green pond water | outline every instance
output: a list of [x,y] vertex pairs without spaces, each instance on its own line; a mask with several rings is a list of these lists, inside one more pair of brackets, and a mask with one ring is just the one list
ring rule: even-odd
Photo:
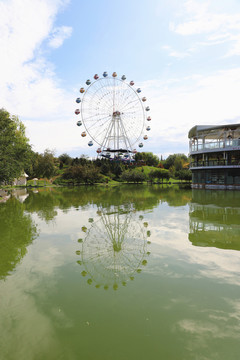
[[113,187],[97,187],[59,188],[31,190],[15,190],[10,193],[1,192],[0,205],[0,360],[7,360],[76,360],[139,360],[143,359],[186,360],[190,359],[203,360],[220,359],[225,360],[240,359],[240,192],[189,190],[156,186],[123,186]]

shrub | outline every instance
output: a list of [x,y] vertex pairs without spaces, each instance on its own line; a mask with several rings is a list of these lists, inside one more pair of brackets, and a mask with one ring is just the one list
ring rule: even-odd
[[145,179],[146,178],[144,173],[140,172],[136,170],[126,170],[122,173],[121,178],[122,180],[128,182],[138,183],[142,183]]
[[148,176],[151,181],[154,181],[154,179],[161,180],[163,183],[163,179],[169,180],[170,176],[169,171],[166,169],[156,168],[158,169],[151,170]]
[[74,165],[65,170],[64,174],[63,175],[63,179],[68,180],[72,180],[75,182],[79,183],[92,184],[97,182],[101,179],[100,170],[99,168],[94,166],[95,165]]
[[176,171],[175,174],[176,178],[180,179],[178,180],[182,180],[191,181],[192,179],[192,175],[191,171],[186,169],[181,169],[183,170]]

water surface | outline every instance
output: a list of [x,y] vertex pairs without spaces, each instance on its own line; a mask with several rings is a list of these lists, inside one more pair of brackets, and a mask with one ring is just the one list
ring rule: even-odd
[[172,360],[181,359],[239,359],[240,344],[240,192],[182,190],[178,188],[163,188],[159,186],[131,186],[93,187],[40,189],[33,191],[18,190],[2,198],[0,208],[0,359],[24,360],[81,359],[95,360],[166,359]]

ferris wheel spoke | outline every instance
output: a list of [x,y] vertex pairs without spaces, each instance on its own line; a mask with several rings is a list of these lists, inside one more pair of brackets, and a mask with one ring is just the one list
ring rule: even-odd
[[87,119],[88,120],[91,118],[96,117],[96,114],[92,115],[88,117],[84,117],[84,123]]
[[98,95],[98,96],[102,95],[103,96],[107,95],[107,102],[110,107],[111,100],[111,96],[112,92],[110,91],[110,87],[108,91],[108,88],[105,86],[98,86],[96,92]]
[[130,268],[133,272],[135,272],[138,266],[136,268],[136,264],[134,263],[133,262],[133,258],[129,256],[128,252],[125,252],[124,257],[124,261],[128,269],[128,272]]
[[135,103],[139,102],[139,99],[135,99],[129,102],[128,103],[127,105],[133,104],[137,104]]
[[129,113],[134,113],[134,114],[137,118],[140,114],[139,113],[135,111],[133,106],[129,106],[128,108],[124,109],[124,112],[123,110],[122,115],[131,114]]
[[88,101],[90,102],[88,103],[92,103],[92,101],[95,105],[97,102],[101,103],[101,95],[110,96],[111,92],[105,92],[105,95],[104,92],[103,93],[99,87],[98,88],[94,90],[95,91],[89,93],[89,97],[85,100]]
[[122,98],[122,103],[125,104],[128,99],[128,97],[132,96],[136,96],[134,95],[138,96],[134,93],[136,92],[133,93],[132,91],[133,91],[135,91],[130,88],[128,88],[124,93],[123,100]]
[[97,124],[99,124],[99,122],[105,119],[108,119],[108,121],[110,116],[109,115],[101,118],[97,118],[97,120],[87,128],[90,129]]
[[[92,246],[88,249],[91,251],[91,256],[92,257],[88,256],[88,259],[93,260],[96,258],[99,258],[99,256],[105,256],[111,252],[112,252],[112,248],[110,247],[108,248],[104,247],[106,246],[97,248],[93,245],[90,245]],[[84,251],[85,254],[88,252]],[[102,244],[101,244],[102,246],[104,245]]]
[[116,94],[116,104],[117,108],[121,108],[121,99],[123,95],[124,91],[123,93],[123,83],[121,83],[120,86],[118,86]]
[[[100,139],[102,134],[104,133],[107,134],[109,130],[110,125],[111,127],[111,123],[110,121],[108,129],[106,131],[106,127],[103,128],[105,129],[101,129],[103,130],[99,132],[99,130],[97,134],[98,139]],[[102,148],[102,140],[101,142],[100,140],[98,143],[100,142],[101,144],[100,144]]]
[[96,94],[96,98],[94,104],[92,100],[91,101],[89,104],[93,110],[102,109],[104,109],[106,111],[107,108],[108,110],[108,112],[112,113],[111,105],[112,105],[110,100],[109,97],[110,96],[105,96],[104,100],[99,94]]
[[[105,118],[107,119],[100,124],[98,125],[102,127],[103,126],[107,124],[110,120],[109,118],[111,118],[111,116],[109,116]],[[102,131],[103,131],[103,130],[102,129]]]
[[[124,112],[125,116],[128,114],[129,116],[129,114],[133,114],[136,115],[136,112],[134,111],[126,111],[128,112]],[[130,108],[129,110],[131,110]]]
[[136,99],[134,99],[130,96],[129,96],[125,99],[124,108],[125,108],[134,102],[136,105],[136,110],[142,107],[141,106],[138,96],[138,94]]
[[129,99],[132,101],[129,101],[124,104],[123,105],[123,110],[125,110],[130,106],[134,107],[136,112],[138,111],[142,111],[142,107],[140,103],[139,104],[139,99],[135,99],[133,100]]
[[105,86],[103,88],[102,86],[101,92],[102,90],[103,94],[107,91],[105,90],[108,89],[108,97],[106,99],[106,104],[109,108],[109,110],[110,108],[112,113],[112,87],[107,78],[106,81],[107,81]]
[[[88,120],[87,120],[89,123],[95,121],[102,119],[106,118],[111,117],[110,114],[98,114],[96,115],[95,116],[95,117]],[[99,116],[103,116],[101,115],[105,115],[101,118],[99,118]]]

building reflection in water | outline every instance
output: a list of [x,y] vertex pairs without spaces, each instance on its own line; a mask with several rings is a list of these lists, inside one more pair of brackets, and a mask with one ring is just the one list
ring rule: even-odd
[[75,254],[80,258],[76,261],[81,267],[81,274],[86,280],[89,285],[94,284],[96,288],[102,287],[106,290],[110,288],[117,290],[119,286],[126,286],[127,282],[134,280],[136,274],[141,273],[143,268],[147,265],[147,258],[150,254],[149,247],[150,243],[149,238],[151,234],[148,228],[148,223],[144,221],[143,216],[137,214],[135,210],[125,206],[114,206],[107,209],[102,208],[98,209],[96,218],[90,218],[87,226],[82,227],[83,238],[77,239],[80,247]]
[[194,246],[214,247],[223,249],[240,250],[240,192],[235,191],[197,190],[193,190],[192,202],[190,203],[189,218],[190,226],[189,235],[189,239]]

